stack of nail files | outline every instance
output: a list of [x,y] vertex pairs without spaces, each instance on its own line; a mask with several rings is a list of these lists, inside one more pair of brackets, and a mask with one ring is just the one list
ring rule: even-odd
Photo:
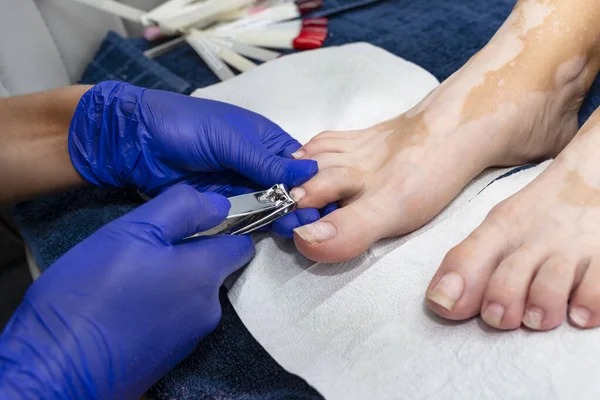
[[[191,6],[199,7],[198,3],[181,0],[170,0],[150,11],[142,17],[143,23],[146,27],[144,33],[144,37],[150,41],[179,33],[183,33],[182,18]],[[295,0],[253,0],[248,2],[244,2],[245,6],[232,8],[227,5],[224,11],[215,14],[214,7],[210,13],[212,18],[209,19],[205,17],[200,21],[188,27],[201,28],[206,25],[207,21],[219,23],[226,22],[232,22],[260,12],[266,9],[274,6],[292,2]],[[187,20],[191,17],[186,16]]]
[[186,36],[186,40],[221,80],[229,79],[235,75],[230,66],[241,72],[246,72],[256,67],[256,63],[250,59],[266,62],[278,57],[282,54],[265,48],[307,50],[321,47],[327,35],[326,19],[315,19],[311,20],[296,21],[237,31],[221,31],[208,33],[196,30]]
[[203,28],[222,20],[221,15],[227,15],[232,12],[237,12],[253,4],[256,0],[169,0],[157,7],[147,12],[114,0],[72,0],[101,10],[122,18],[156,29],[163,35],[186,34],[190,28]]
[[257,62],[267,62],[282,55],[270,49],[292,49],[303,50],[320,48],[328,35],[327,18],[311,18],[301,19],[301,16],[322,7],[323,0],[169,0],[147,12],[125,5],[114,0],[74,0],[141,24],[147,27],[144,35],[149,41],[165,36],[182,35],[144,53],[150,58],[162,54],[187,41],[220,80],[226,80],[235,76],[234,69],[240,72],[245,72],[257,66]]
[[[267,62],[282,55],[271,49],[286,50],[306,50],[320,48],[328,35],[328,22],[326,18],[311,18],[299,19],[302,15],[322,7],[322,0],[305,0],[297,2],[282,0],[272,0],[268,2],[261,2],[229,14],[224,14],[220,17],[223,21],[206,30],[193,28],[184,36],[151,49],[144,54],[152,58],[169,50],[185,41],[193,48],[214,73],[223,81],[236,76],[231,67],[240,72],[246,72],[257,66],[256,62]],[[242,17],[232,22],[233,17]]]

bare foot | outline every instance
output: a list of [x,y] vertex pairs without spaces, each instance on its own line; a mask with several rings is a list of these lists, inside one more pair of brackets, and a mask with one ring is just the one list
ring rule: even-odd
[[498,329],[514,329],[523,324],[534,330],[547,330],[557,327],[566,319],[568,306],[570,320],[579,327],[588,328],[600,325],[600,162],[598,158],[600,147],[600,110],[597,110],[573,141],[542,174],[522,190],[493,209],[483,223],[465,240],[449,252],[431,283],[427,294],[428,304],[437,314],[450,319],[465,319],[480,313],[487,324]]
[[[297,153],[297,158],[312,158],[318,161],[320,170],[317,176],[293,192],[302,207],[321,207],[330,202],[340,200],[343,207],[315,223],[297,229],[295,238],[298,249],[309,259],[324,262],[338,262],[358,256],[377,240],[407,233],[422,226],[449,203],[471,179],[490,166],[509,166],[556,156],[577,132],[577,111],[598,70],[598,57],[590,52],[596,36],[591,40],[592,28],[575,38],[566,31],[572,26],[598,25],[592,18],[572,6],[572,0],[548,1],[522,0],[490,43],[464,66],[414,108],[394,119],[364,130],[344,132],[324,132],[315,137]],[[596,6],[591,17],[600,17]]]

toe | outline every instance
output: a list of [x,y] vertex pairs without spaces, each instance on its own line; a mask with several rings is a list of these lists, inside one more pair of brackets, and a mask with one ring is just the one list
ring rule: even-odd
[[600,326],[600,262],[593,260],[587,263],[587,269],[580,284],[575,291],[571,300],[569,308],[569,319],[575,325],[582,328],[590,328]]
[[342,138],[329,138],[314,138],[305,145],[294,154],[294,158],[312,158],[318,154],[327,153],[349,153],[356,149],[356,143],[354,140]]
[[527,303],[522,322],[527,327],[534,330],[548,330],[556,327],[563,323],[566,317],[567,307],[568,302],[578,268],[579,262],[568,257],[564,256],[553,256],[544,262],[537,272],[529,289]]
[[344,131],[342,130],[338,131],[332,130],[324,131],[314,136],[311,140],[328,139],[351,139],[363,134],[364,131],[360,130],[352,130]]
[[471,235],[447,254],[431,282],[428,288],[426,296],[429,307],[436,313],[445,318],[455,320],[463,320],[474,316],[479,313],[486,286],[490,277],[504,255],[511,251],[513,246],[508,239],[504,229],[496,223],[493,217],[488,217]]
[[356,257],[365,252],[373,243],[382,238],[387,227],[383,224],[373,221],[384,221],[380,208],[370,207],[367,200],[363,198],[347,206],[334,211],[315,223],[295,229],[295,244],[299,251],[306,257],[314,261],[330,263],[345,261]]
[[300,187],[292,189],[291,194],[294,199],[299,202],[299,208],[324,208],[327,204],[350,197],[362,190],[364,178],[363,173],[354,168],[338,167],[322,169],[315,177]]
[[[490,326],[499,329],[515,329],[519,327],[522,321],[529,288],[536,272],[544,260],[545,248],[522,246],[504,259],[498,266],[490,278],[485,293],[482,304],[481,313],[482,319]],[[529,314],[532,318],[537,315]],[[539,310],[532,308],[532,312]]]
[[356,159],[353,154],[341,153],[322,153],[311,158],[317,162],[319,170],[322,171],[326,169],[338,167],[351,167],[357,164]]

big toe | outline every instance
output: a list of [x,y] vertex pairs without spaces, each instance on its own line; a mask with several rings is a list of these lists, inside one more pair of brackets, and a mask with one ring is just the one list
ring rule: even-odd
[[503,254],[510,250],[503,230],[488,217],[472,234],[448,253],[433,278],[427,290],[426,296],[427,304],[434,312],[442,317],[453,320],[463,320],[479,314],[487,284]]
[[330,213],[318,221],[295,229],[295,244],[299,251],[306,257],[314,261],[327,263],[342,262],[356,257],[367,251],[370,246],[385,235],[386,227],[373,221],[383,221],[379,210],[369,207],[367,200],[361,199],[354,203]]

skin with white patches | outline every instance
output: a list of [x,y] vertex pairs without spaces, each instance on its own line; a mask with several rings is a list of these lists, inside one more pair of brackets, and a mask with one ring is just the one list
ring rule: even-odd
[[[554,328],[568,319],[579,327],[588,328],[600,325],[600,166],[597,150],[600,146],[600,109],[588,121],[569,145],[542,174],[522,190],[496,207],[477,230],[448,254],[430,285],[427,295],[429,305],[438,314],[451,319],[464,319],[480,313],[486,323],[500,329],[513,329],[523,325],[535,330],[546,330]],[[455,282],[454,286],[448,285],[449,279],[443,277],[449,275]]]
[[[495,208],[480,227],[447,255],[428,288],[427,301],[432,310],[444,317],[456,320],[469,318],[479,313],[487,324],[498,329],[513,329],[523,325],[535,330],[553,329],[568,319],[577,327],[588,328],[600,325],[600,169],[596,152],[600,145],[600,111],[596,111],[575,138],[546,171],[524,189]],[[598,6],[591,1],[578,0],[570,2],[520,2],[524,16],[541,3],[556,8],[552,13],[537,11],[538,15],[545,14],[545,23],[532,28],[523,16],[519,27],[526,27],[529,33],[538,32],[527,44],[524,54],[533,54],[542,47],[544,38],[550,35],[560,35],[551,48],[559,50],[553,59],[557,60],[558,68],[549,68],[548,57],[542,53],[536,58],[546,63],[537,70],[521,55],[509,64],[511,69],[522,69],[521,76],[529,77],[519,86],[506,91],[508,96],[514,99],[537,92],[541,98],[554,96],[555,101],[545,104],[554,107],[561,104],[560,97],[572,98],[571,104],[564,100],[566,114],[577,109],[585,92],[598,72],[598,29],[593,21],[598,15]],[[535,80],[537,74],[545,73],[554,72],[553,80]],[[496,71],[492,76],[498,73],[500,81],[505,79],[506,71]],[[495,101],[487,99],[493,107]]]
[[[577,111],[600,66],[600,60],[593,47],[600,32],[600,7],[592,7],[596,0],[520,0],[504,25],[483,49],[414,108],[400,116],[363,131],[339,132],[324,132],[305,145],[303,157],[316,159],[320,167],[319,174],[303,186],[304,196],[300,201],[300,207],[321,207],[332,201],[340,201],[345,207],[323,218],[314,228],[327,233],[327,239],[319,240],[309,226],[297,229],[295,238],[298,249],[307,257],[320,262],[337,262],[358,256],[377,240],[407,233],[423,225],[451,201],[469,181],[487,167],[514,165],[556,156],[577,132]],[[571,28],[577,39],[564,37],[567,26]]]
[[555,10],[554,1],[526,1],[520,3],[517,9],[517,17],[521,35],[526,35],[531,30],[542,25],[547,17],[551,15]]

